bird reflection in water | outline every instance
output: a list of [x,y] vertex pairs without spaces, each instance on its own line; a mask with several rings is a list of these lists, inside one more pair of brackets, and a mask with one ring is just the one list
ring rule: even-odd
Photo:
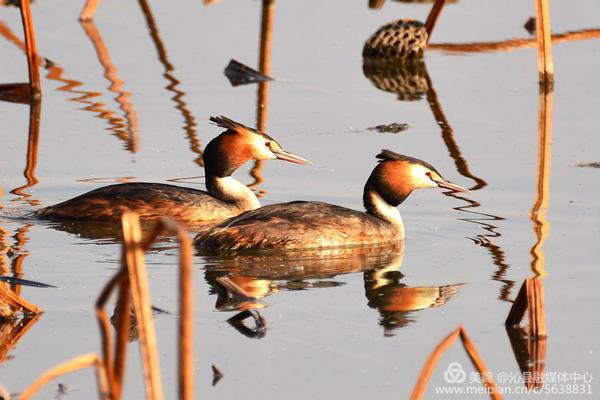
[[[379,322],[383,327],[386,335],[392,335],[394,330],[416,321],[415,313],[424,309],[443,306],[451,298],[457,294],[460,284],[422,287],[405,285],[402,281],[403,276],[398,270],[403,262],[403,242],[392,244],[370,247],[304,251],[254,255],[237,255],[231,258],[206,256],[205,278],[211,288],[211,294],[217,294],[216,309],[222,311],[252,311],[265,307],[264,298],[280,291],[292,291],[331,288],[345,284],[337,278],[343,275],[363,272],[365,294],[368,306],[377,309],[381,316]],[[228,282],[223,285],[223,277]],[[260,314],[253,317],[256,321]]]
[[[372,82],[374,86],[380,90],[396,94],[399,101],[417,101],[425,98],[440,129],[442,138],[449,155],[453,159],[457,172],[473,181],[473,186],[468,189],[474,191],[481,190],[487,186],[487,182],[472,172],[466,159],[463,154],[455,137],[453,128],[445,114],[426,65],[423,59],[411,59],[390,61],[365,58],[363,62],[363,73]],[[506,277],[510,266],[506,260],[506,253],[496,241],[502,236],[496,223],[503,221],[504,217],[476,210],[482,206],[479,202],[465,197],[455,192],[447,192],[446,195],[463,201],[468,204],[453,208],[468,214],[469,218],[461,218],[461,220],[475,224],[485,231],[469,239],[476,245],[484,247],[490,254],[496,269],[492,274],[492,279],[502,283],[499,299],[510,302],[510,293],[516,283]]]

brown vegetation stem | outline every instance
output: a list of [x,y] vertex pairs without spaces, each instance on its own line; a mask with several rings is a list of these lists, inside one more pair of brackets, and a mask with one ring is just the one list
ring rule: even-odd
[[428,44],[431,37],[436,24],[438,20],[442,10],[445,4],[446,0],[436,0],[432,7],[430,12],[425,23],[425,27],[428,34],[427,42]]
[[94,16],[100,0],[87,0],[85,5],[84,6],[80,15],[80,20],[83,21],[91,20]]
[[[121,398],[125,369],[125,365],[127,353],[127,349],[130,327],[130,323],[131,313],[130,315],[131,293],[128,279],[123,279],[120,286],[116,310],[116,332],[115,351],[113,373],[114,379],[112,387],[114,398],[116,400]],[[125,265],[122,269],[125,270]]]
[[110,322],[104,307],[115,287],[122,284],[127,278],[126,271],[123,267],[118,273],[114,275],[104,287],[97,300],[95,306],[96,314],[100,328],[101,344],[104,366],[113,399],[117,399],[115,392],[115,375],[111,351],[112,344]]
[[41,97],[41,86],[39,69],[38,64],[38,57],[35,36],[35,30],[32,18],[29,0],[20,0],[20,9],[25,39],[29,74],[29,80],[31,88],[31,94],[33,98]]
[[538,60],[539,80],[541,84],[548,84],[553,82],[554,78],[554,72],[553,68],[551,30],[549,4],[548,0],[535,0],[536,12],[536,27],[538,51]]
[[137,320],[141,354],[144,371],[144,376],[147,398],[153,400],[159,400],[163,398],[162,385],[160,378],[160,369],[158,359],[156,337],[153,322],[147,277],[145,269],[141,244],[141,232],[138,215],[131,212],[125,212],[122,217],[123,237],[125,249],[125,256],[134,306]]
[[108,389],[107,391],[106,381],[103,377],[103,364],[96,353],[90,353],[92,354],[81,355],[52,368],[47,371],[39,377],[26,389],[22,392],[19,398],[21,400],[27,400],[42,388],[46,384],[60,376],[85,368],[95,366],[97,371],[98,385],[99,394],[101,399],[107,399]]
[[503,398],[498,392],[496,385],[489,375],[488,371],[464,327],[460,326],[438,344],[427,360],[411,395],[411,400],[415,400],[422,399],[425,393],[428,382],[441,356],[449,347],[453,345],[459,336],[470,359],[481,375],[486,377],[483,382],[489,390],[490,397],[495,400],[499,400]]

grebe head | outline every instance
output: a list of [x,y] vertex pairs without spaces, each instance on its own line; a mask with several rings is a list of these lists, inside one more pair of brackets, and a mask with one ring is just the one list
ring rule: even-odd
[[397,206],[403,202],[414,189],[433,188],[438,187],[460,192],[469,192],[469,190],[450,182],[443,178],[439,172],[430,164],[422,160],[402,155],[389,150],[384,150],[376,156],[379,160],[379,164],[373,171],[367,185],[377,192],[389,205]]
[[210,117],[210,121],[227,130],[208,144],[203,155],[206,171],[220,177],[229,176],[236,169],[249,160],[271,160],[278,159],[299,164],[311,164],[308,160],[284,150],[276,140],[266,134],[222,116]]

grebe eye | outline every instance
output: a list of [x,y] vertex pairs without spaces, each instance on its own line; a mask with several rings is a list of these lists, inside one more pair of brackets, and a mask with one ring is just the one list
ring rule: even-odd
[[426,173],[426,177],[427,175],[431,180],[432,177],[431,172],[427,171]]
[[268,140],[266,143],[265,141],[265,146],[269,148],[271,147],[271,144]]

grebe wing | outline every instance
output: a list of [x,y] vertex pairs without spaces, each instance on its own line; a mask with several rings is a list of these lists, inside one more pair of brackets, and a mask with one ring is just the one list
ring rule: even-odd
[[226,220],[214,227],[200,232],[196,237],[196,243],[201,248],[216,250],[305,249],[365,245],[395,240],[396,230],[391,224],[366,213],[327,203],[317,202],[296,201],[265,206]]
[[51,219],[95,219],[99,220],[118,219],[125,210],[131,210],[136,212],[143,218],[154,218],[163,215],[170,215],[180,219],[189,221],[222,219],[235,215],[235,207],[219,200],[200,190],[167,184],[157,183],[136,182],[111,185],[96,189],[61,203],[38,210],[35,216]]

